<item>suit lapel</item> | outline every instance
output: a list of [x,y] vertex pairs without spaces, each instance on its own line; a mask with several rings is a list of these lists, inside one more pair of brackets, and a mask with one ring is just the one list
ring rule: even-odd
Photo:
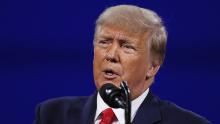
[[150,92],[149,93],[143,102],[138,110],[136,115],[132,123],[133,124],[152,124],[161,120],[161,116],[160,111],[158,104],[158,98],[155,96]]
[[[151,93],[150,91],[149,93],[139,108],[135,117],[132,123],[133,124],[152,124],[161,120],[160,108],[159,107],[158,98]],[[88,98],[88,99],[86,103],[84,108],[81,110],[83,110],[82,115],[82,124],[92,124],[94,123],[94,119],[97,106],[96,105],[97,92]]]
[[97,92],[95,93],[91,96],[89,97],[86,103],[84,108],[83,109],[83,110],[81,118],[82,117],[81,121],[82,119],[82,124],[92,124],[94,123],[94,119],[96,110],[96,102]]

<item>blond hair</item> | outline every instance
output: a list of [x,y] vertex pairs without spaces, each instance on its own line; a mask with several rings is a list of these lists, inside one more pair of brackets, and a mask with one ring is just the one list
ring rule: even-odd
[[132,5],[117,5],[119,6],[114,6],[106,9],[99,17],[96,21],[96,25],[95,34],[96,34],[99,27],[104,26],[113,25],[117,27],[122,27],[128,31],[132,33],[140,33],[144,34],[146,33],[150,33],[150,37],[145,41],[150,41],[150,49],[153,61],[157,63],[158,64],[162,64],[164,60],[166,51],[167,33],[165,27],[163,24],[161,19],[154,11],[136,6]]

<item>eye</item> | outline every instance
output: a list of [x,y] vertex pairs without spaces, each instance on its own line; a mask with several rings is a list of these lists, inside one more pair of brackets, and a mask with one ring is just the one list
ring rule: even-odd
[[108,44],[109,43],[108,40],[101,40],[97,43],[102,44]]
[[131,49],[135,50],[135,47],[132,45],[128,43],[122,43],[121,47],[122,45],[122,47],[127,49]]
[[97,41],[97,45],[101,47],[105,47],[104,48],[109,46],[111,44],[111,40],[105,39],[101,40],[99,40]]
[[136,51],[135,47],[129,44],[123,44],[122,47],[126,53],[134,53]]
[[128,49],[136,49],[131,45],[124,45],[122,46]]

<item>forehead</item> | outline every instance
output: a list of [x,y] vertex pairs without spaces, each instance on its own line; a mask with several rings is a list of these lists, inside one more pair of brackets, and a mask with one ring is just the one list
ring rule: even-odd
[[138,41],[142,40],[146,41],[148,37],[148,34],[150,33],[144,32],[135,32],[131,30],[129,30],[129,28],[124,27],[108,26],[98,26],[96,30],[96,32],[95,37],[98,38],[113,38],[127,40],[134,41]]

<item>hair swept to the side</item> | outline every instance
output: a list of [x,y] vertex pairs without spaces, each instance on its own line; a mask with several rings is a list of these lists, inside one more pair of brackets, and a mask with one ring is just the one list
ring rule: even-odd
[[166,51],[167,36],[167,32],[165,27],[163,24],[162,20],[154,11],[136,6],[132,5],[117,5],[119,6],[115,6],[107,8],[99,17],[96,21],[96,25],[95,34],[96,35],[98,29],[103,26],[108,26],[123,27],[127,31],[131,31],[131,33],[141,33],[145,34],[147,32],[151,34],[147,40],[146,38],[146,42],[149,41],[150,45],[151,54],[153,58],[152,58],[156,64],[162,64],[164,60]]

